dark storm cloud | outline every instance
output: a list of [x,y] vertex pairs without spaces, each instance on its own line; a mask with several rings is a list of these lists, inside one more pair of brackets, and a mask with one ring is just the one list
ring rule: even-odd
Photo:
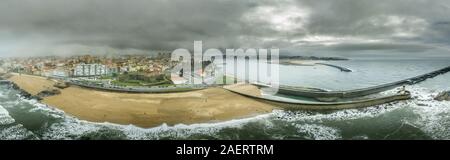
[[[450,10],[449,6],[450,2],[445,0],[379,0],[375,1],[367,0],[346,0],[328,1],[326,2],[322,0],[300,0],[297,4],[309,6],[313,9],[308,26],[310,33],[345,35],[360,35],[379,36],[392,34],[396,32],[397,27],[401,27],[404,29],[416,29],[413,27],[421,27],[416,25],[420,25],[423,23],[431,23],[444,20],[450,20],[449,14]],[[391,22],[397,20],[399,22]]]
[[128,1],[116,0],[0,0],[0,7],[0,54],[9,54],[13,52],[21,52],[13,54],[43,54],[65,50],[71,50],[75,52],[86,51],[90,47],[124,50],[128,49],[147,50],[171,50],[177,48],[192,48],[193,40],[202,40],[205,47],[227,48],[254,47],[274,47],[298,50],[328,49],[331,51],[342,52],[360,50],[386,50],[421,51],[429,49],[433,45],[445,46],[450,44],[450,2],[446,0],[427,1],[423,0],[383,0],[379,1],[367,0],[281,0],[277,1],[263,0],[169,0],[132,0]]
[[73,1],[69,0],[19,1],[11,0],[13,1],[3,1],[0,10],[1,19],[2,23],[0,24],[1,30],[11,32],[16,36],[20,37],[35,36],[53,41],[64,43],[77,43],[91,45],[99,45],[104,44],[122,48],[126,47],[148,49],[178,47],[179,43],[196,39],[201,39],[209,37],[222,37],[225,41],[229,41],[227,35],[234,35],[238,34],[231,24],[237,24],[242,13],[247,7],[239,3],[228,1],[213,1],[206,0],[194,1],[178,0],[174,1],[150,0],[131,1],[113,0],[89,0]]
[[330,49],[340,51],[355,51],[374,50],[394,50],[398,51],[417,52],[421,52],[431,48],[432,47],[415,44],[401,44],[381,43],[377,43],[369,44],[371,43],[367,44],[344,44],[336,46],[331,47]]
[[311,13],[306,27],[307,35],[320,35],[329,36],[337,38],[332,45],[328,44],[334,40],[320,41],[305,42],[305,46],[301,47],[308,51],[315,50],[330,52],[355,52],[362,53],[366,51],[390,52],[405,52],[417,55],[433,49],[438,48],[441,55],[450,55],[448,48],[450,44],[450,15],[450,1],[442,0],[380,0],[376,1],[356,0],[341,0],[333,1],[311,0],[298,0],[296,5],[304,5],[311,9]]

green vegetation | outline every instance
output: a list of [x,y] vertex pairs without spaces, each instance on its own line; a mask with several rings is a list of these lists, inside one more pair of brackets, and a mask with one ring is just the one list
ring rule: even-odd
[[114,85],[121,86],[143,86],[138,82],[123,82],[115,80],[114,80],[110,82]]
[[147,83],[140,81],[134,80],[128,81],[122,82],[124,81],[113,80],[115,81],[111,81],[112,84],[120,86],[169,86],[174,85],[170,82],[172,81],[167,81],[165,80],[160,82],[152,83]]
[[171,85],[173,84],[166,75],[163,74],[154,76],[149,76],[137,73],[126,73],[117,76],[116,80],[113,80],[111,83],[115,85],[124,86],[154,86],[167,85]]
[[[224,75],[223,78],[220,78],[216,79],[216,84],[222,84],[220,83],[229,84],[234,84],[234,79],[233,77]],[[222,82],[223,80],[224,78],[224,82]]]
[[103,80],[114,79],[114,77],[108,75],[106,76],[107,75],[99,77],[100,80]]

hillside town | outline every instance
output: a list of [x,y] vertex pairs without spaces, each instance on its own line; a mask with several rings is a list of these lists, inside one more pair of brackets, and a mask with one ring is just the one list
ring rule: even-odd
[[[171,60],[170,52],[158,52],[157,54],[151,55],[140,55],[100,56],[87,55],[66,57],[49,56],[41,57],[14,58],[0,59],[0,68],[8,72],[37,76],[63,80],[64,81],[69,81],[73,84],[83,85],[87,87],[113,88],[118,89],[127,90],[145,87],[166,87],[176,85],[189,85],[194,79],[205,80],[203,72],[211,74],[215,68],[194,68],[194,72],[187,71],[184,73],[194,76],[190,77],[178,77],[183,75],[183,71],[171,73],[172,68],[180,62]],[[215,81],[215,79],[208,79],[208,81]],[[204,62],[203,65],[208,65],[209,63]],[[172,73],[178,75],[173,77]]]
[[1,64],[2,68],[5,68],[10,71],[24,73],[34,75],[50,77],[59,77],[63,78],[68,77],[87,77],[110,76],[118,75],[124,73],[130,73],[137,72],[145,76],[154,76],[162,74],[162,73],[173,65],[170,61],[170,53],[165,52],[161,52],[154,56],[138,55],[129,55],[113,57],[84,55],[83,56],[61,57],[54,56],[40,57],[18,58],[12,58],[6,61]]

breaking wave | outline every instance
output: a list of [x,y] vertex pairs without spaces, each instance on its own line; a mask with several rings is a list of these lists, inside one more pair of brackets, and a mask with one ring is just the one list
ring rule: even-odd
[[15,122],[15,121],[9,114],[9,112],[0,105],[0,125],[7,125]]

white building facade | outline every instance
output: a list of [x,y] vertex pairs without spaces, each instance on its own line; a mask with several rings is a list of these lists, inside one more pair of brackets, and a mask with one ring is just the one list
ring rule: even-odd
[[77,77],[82,77],[99,76],[106,75],[111,73],[106,65],[100,64],[79,64],[75,67],[74,72],[74,76]]

